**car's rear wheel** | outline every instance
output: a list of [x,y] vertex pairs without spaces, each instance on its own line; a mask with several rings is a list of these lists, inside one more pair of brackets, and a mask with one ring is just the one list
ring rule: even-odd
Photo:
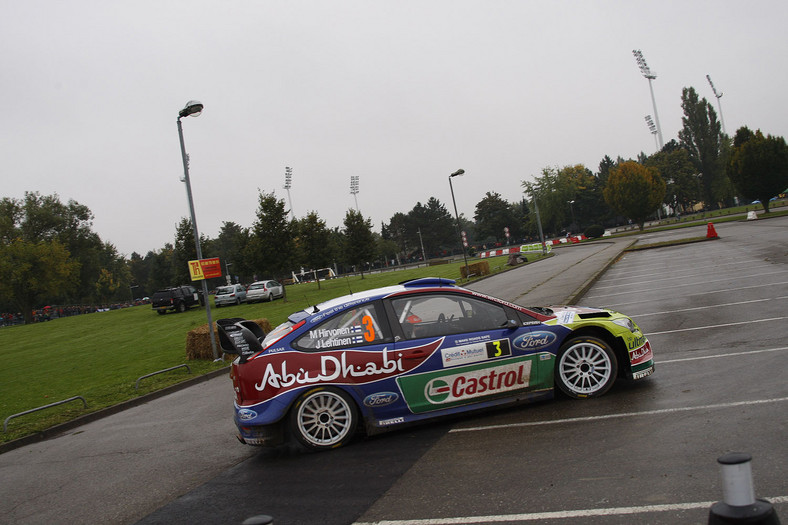
[[270,302],[274,301],[273,300],[273,294],[271,293],[269,293],[267,297],[267,301]]
[[555,369],[555,378],[556,384],[561,391],[572,398],[584,398],[600,396],[607,392],[612,386],[615,380],[618,369],[617,359],[613,350],[609,344],[601,339],[589,336],[580,336],[569,339],[559,350]]
[[186,310],[186,306],[184,302],[180,302],[177,306],[177,311],[181,313],[185,312]]
[[161,309],[156,311],[159,315],[163,315],[167,312],[165,310]]
[[299,442],[306,447],[313,450],[322,450],[340,447],[349,442],[353,437],[358,424],[358,414],[355,404],[348,394],[337,389],[320,387],[306,392],[300,396],[292,408],[290,414],[290,427],[291,431]]

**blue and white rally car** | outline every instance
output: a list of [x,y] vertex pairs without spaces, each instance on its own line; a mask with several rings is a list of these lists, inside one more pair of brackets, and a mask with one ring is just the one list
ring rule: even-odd
[[645,336],[631,318],[611,310],[576,307],[526,308],[459,287],[451,279],[425,278],[341,297],[292,314],[287,321],[265,335],[255,323],[238,318],[217,320],[222,347],[226,353],[238,354],[230,370],[235,392],[235,420],[241,442],[252,445],[279,445],[291,437],[310,449],[331,449],[348,443],[363,425],[368,435],[399,425],[477,409],[553,398],[555,388],[573,398],[592,398],[606,393],[617,378],[640,379],[654,372],[653,353]]

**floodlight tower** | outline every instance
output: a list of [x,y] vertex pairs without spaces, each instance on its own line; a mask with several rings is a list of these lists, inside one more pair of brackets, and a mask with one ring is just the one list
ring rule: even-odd
[[659,151],[659,146],[657,142],[657,130],[656,126],[653,121],[651,115],[646,115],[645,120],[650,131],[654,136],[655,142],[655,146],[657,147],[657,151]]
[[654,119],[657,131],[659,149],[661,150],[664,145],[663,138],[659,121],[653,88],[652,82],[657,76],[648,66],[645,59],[642,54],[641,50],[633,50],[633,54],[635,57],[641,72],[644,77],[648,79],[654,112]]
[[356,211],[359,212],[358,204],[357,199],[357,195],[359,192],[359,176],[351,176],[350,189],[350,193],[354,196],[356,208]]
[[286,166],[285,179],[285,183],[284,187],[287,191],[291,214],[292,219],[295,220],[295,218],[291,200],[290,189],[292,185],[292,168]]
[[723,134],[727,134],[725,128],[724,120],[721,107],[721,102],[720,100],[723,95],[722,91],[718,92],[715,87],[709,75],[707,73],[706,77],[709,83],[716,98],[717,98],[718,106],[720,114],[720,118],[722,129]]

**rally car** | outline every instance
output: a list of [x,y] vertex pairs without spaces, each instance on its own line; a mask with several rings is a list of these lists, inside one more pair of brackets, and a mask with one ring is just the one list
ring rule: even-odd
[[277,445],[293,438],[307,448],[318,450],[345,446],[362,426],[369,435],[397,426],[483,408],[553,398],[556,389],[572,398],[589,398],[604,395],[618,378],[642,379],[655,371],[651,346],[639,328],[629,317],[611,310],[579,307],[524,307],[456,286],[454,280],[425,278],[337,298],[292,314],[289,319],[266,335],[257,324],[238,318],[217,320],[223,351],[238,355],[230,369],[235,392],[235,421],[241,442],[252,445]]

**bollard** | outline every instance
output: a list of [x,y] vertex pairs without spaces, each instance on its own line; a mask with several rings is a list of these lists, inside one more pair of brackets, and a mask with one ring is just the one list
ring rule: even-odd
[[741,524],[777,525],[781,524],[770,502],[762,499],[756,499],[752,481],[751,456],[743,453],[730,453],[718,458],[722,480],[723,500],[711,506],[708,525]]

